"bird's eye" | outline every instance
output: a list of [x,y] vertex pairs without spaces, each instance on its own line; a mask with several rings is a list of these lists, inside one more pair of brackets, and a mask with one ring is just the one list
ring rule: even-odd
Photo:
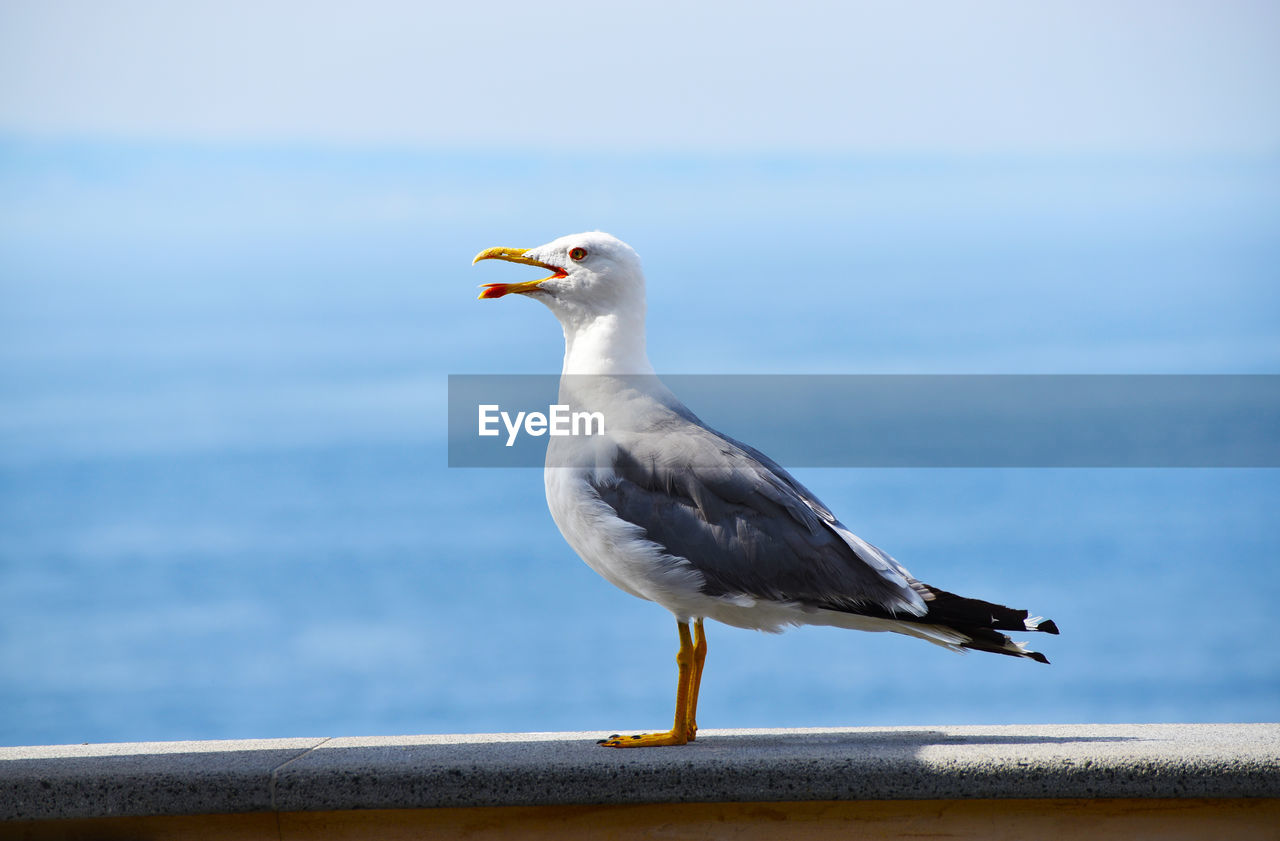
[[568,252],[571,259],[575,261],[581,261],[587,256],[587,252],[585,248],[579,247],[575,247]]

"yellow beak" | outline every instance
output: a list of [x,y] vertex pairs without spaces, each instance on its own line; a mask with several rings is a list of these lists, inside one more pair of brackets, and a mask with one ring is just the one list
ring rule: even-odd
[[535,291],[546,280],[566,277],[567,273],[563,268],[524,256],[528,249],[496,247],[482,251],[473,259],[473,265],[481,260],[492,259],[537,266],[552,271],[552,275],[538,280],[512,284],[496,283],[484,285],[478,299],[497,298],[513,293],[523,294]]

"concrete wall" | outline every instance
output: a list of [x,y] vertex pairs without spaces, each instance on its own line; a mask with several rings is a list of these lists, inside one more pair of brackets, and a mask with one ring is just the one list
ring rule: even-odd
[[854,833],[868,838],[923,837],[1162,837],[1280,838],[1280,724],[1241,725],[1109,725],[886,728],[700,732],[696,744],[622,752],[597,746],[598,733],[515,734],[96,745],[0,748],[0,838],[198,838],[541,837],[630,837],[658,833],[666,837],[802,838]]

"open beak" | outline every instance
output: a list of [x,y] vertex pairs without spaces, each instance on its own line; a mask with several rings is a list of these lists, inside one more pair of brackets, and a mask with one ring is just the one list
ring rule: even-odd
[[512,284],[496,283],[484,284],[478,299],[497,298],[513,293],[524,294],[536,291],[543,282],[553,279],[566,277],[567,273],[563,268],[531,258],[523,256],[529,249],[509,248],[498,247],[488,249],[479,253],[473,260],[473,265],[481,260],[496,259],[517,263],[537,266],[552,271],[552,275],[538,280]]

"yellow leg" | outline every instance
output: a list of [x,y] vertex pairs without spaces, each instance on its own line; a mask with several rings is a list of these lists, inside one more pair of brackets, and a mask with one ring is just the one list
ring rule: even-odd
[[671,730],[665,732],[641,734],[624,737],[617,735],[599,741],[601,745],[619,748],[683,745],[692,739],[696,729],[694,715],[702,662],[705,657],[705,638],[699,620],[697,628],[702,651],[700,656],[691,636],[689,624],[678,621],[680,647],[676,658],[679,671],[674,722]]
[[700,617],[694,624],[694,643],[692,672],[689,690],[689,698],[687,711],[686,734],[689,741],[695,741],[697,728],[696,718],[698,699],[703,668],[707,651],[707,643],[703,625],[703,621]]

